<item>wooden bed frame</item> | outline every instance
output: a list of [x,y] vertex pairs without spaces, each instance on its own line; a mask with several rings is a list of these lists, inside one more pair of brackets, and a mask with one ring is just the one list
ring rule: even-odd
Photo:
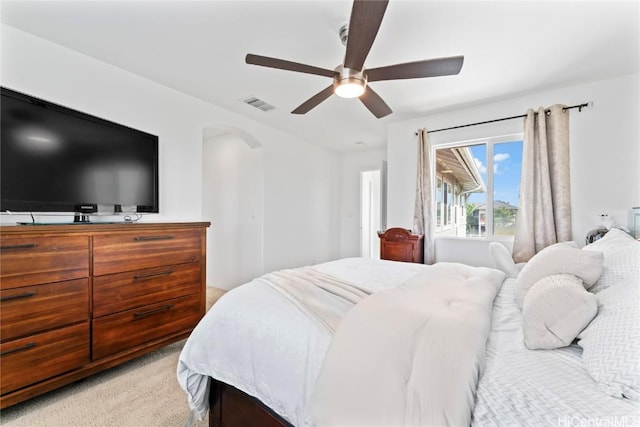
[[289,423],[283,419],[269,408],[257,399],[227,384],[211,378],[209,401],[210,406],[209,417],[209,427],[294,427]]

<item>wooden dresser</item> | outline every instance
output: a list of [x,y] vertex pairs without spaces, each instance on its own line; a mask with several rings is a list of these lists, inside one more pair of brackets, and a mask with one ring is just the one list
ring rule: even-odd
[[420,263],[424,263],[424,252],[423,235],[410,233],[412,231],[402,228],[390,228],[383,232],[377,232],[380,239],[380,258],[386,260]]
[[116,365],[186,337],[204,314],[206,305],[206,229],[210,223],[100,224],[27,226],[1,226],[0,234],[0,408],[4,408]]

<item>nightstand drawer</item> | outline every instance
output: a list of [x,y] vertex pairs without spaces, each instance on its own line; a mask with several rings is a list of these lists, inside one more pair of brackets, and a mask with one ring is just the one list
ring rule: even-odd
[[89,314],[89,294],[88,279],[84,278],[69,281],[4,290],[0,291],[0,336],[3,342],[9,340],[66,325],[88,320]]
[[411,262],[414,258],[414,249],[413,245],[402,242],[386,242],[384,246],[384,253],[381,258],[382,259],[396,261],[407,262]]
[[100,317],[138,307],[201,292],[200,291],[201,279],[201,263],[190,263],[109,275],[95,277],[93,283],[93,317]]
[[144,343],[176,333],[190,331],[198,322],[202,315],[199,293],[189,296],[170,300],[99,318],[93,320],[93,356],[94,360],[131,348]]
[[89,322],[80,324],[0,344],[1,395],[9,392],[80,367],[89,362]]
[[169,229],[160,231],[145,231],[93,236],[93,254],[94,276],[110,274],[169,265],[196,262],[200,261],[201,251],[200,231],[196,230],[174,230]]
[[20,237],[1,238],[0,247],[2,257],[2,263],[0,263],[0,289],[6,289],[43,283],[67,280],[89,276],[89,241],[86,236],[70,237],[35,237],[26,236]]

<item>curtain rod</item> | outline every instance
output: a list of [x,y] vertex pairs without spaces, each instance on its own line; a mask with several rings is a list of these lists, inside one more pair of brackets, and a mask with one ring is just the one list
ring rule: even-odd
[[[523,118],[524,118],[528,115],[525,114],[520,115],[502,118],[468,124],[461,125],[445,128],[428,131],[427,133],[433,133],[450,130],[467,127],[485,124],[502,121]],[[580,113],[584,107],[585,108],[593,105],[592,101],[580,104],[563,108],[563,112],[564,111],[577,108]],[[547,109],[545,111],[547,114],[551,111]],[[417,131],[415,135],[418,135]]]

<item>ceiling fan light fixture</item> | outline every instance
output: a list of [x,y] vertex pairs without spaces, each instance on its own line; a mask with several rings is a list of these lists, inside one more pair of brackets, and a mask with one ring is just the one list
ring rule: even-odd
[[367,80],[363,73],[340,66],[335,69],[340,74],[334,78],[334,93],[343,98],[353,98],[361,96],[365,92]]
[[353,81],[349,80],[342,80],[338,82],[335,86],[334,90],[335,94],[343,98],[355,98],[361,96],[365,91],[365,85],[363,81],[357,79],[353,79]]

